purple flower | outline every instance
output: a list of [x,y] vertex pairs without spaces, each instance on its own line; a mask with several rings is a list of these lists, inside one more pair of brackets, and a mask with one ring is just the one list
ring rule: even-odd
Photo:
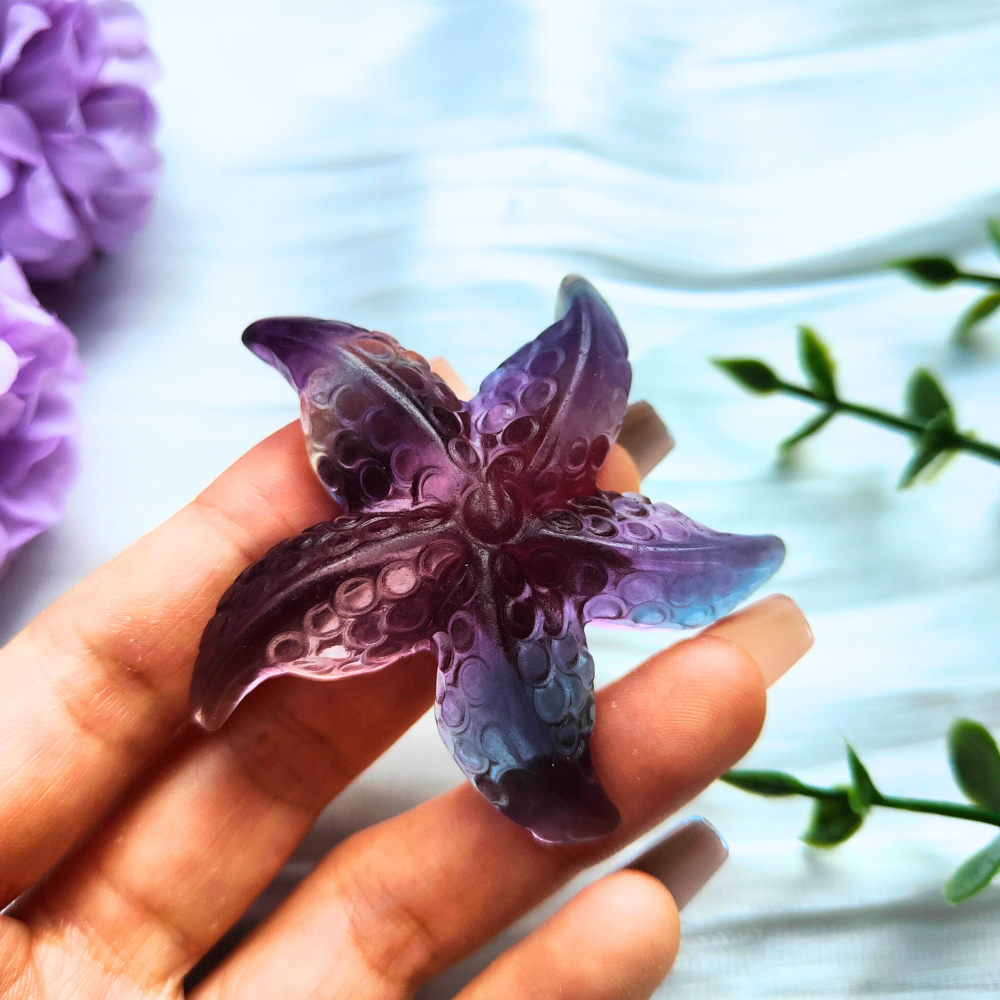
[[158,67],[146,43],[146,26],[141,14],[126,0],[0,0],[0,251],[12,254],[30,278],[63,279],[71,277],[96,251],[117,252],[147,221],[158,184],[160,159],[151,142],[158,118],[145,89],[155,76]]
[[83,372],[74,337],[62,323],[39,306],[13,256],[5,253],[0,260],[0,570],[12,552],[62,516],[66,494],[77,472],[78,398]]

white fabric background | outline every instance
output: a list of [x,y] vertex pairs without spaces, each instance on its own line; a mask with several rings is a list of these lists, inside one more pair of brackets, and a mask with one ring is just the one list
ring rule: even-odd
[[[920,291],[879,266],[897,256],[944,250],[988,268],[981,219],[1000,212],[1000,8],[986,0],[763,0],[759,3],[525,0],[345,3],[328,0],[144,0],[165,74],[158,88],[166,180],[153,223],[127,256],[105,261],[70,289],[48,297],[79,336],[87,365],[85,467],[66,521],[23,551],[0,586],[0,641],[58,594],[171,513],[241,452],[297,412],[288,386],[238,344],[244,324],[264,314],[318,314],[385,329],[424,354],[444,353],[471,384],[549,322],[557,281],[569,270],[587,274],[613,304],[631,341],[636,398],[649,398],[669,423],[679,446],[647,482],[647,492],[722,530],[779,532],[790,555],[774,586],[793,595],[812,617],[817,647],[773,692],[766,730],[749,761],[821,781],[844,779],[841,736],[852,739],[881,785],[897,793],[953,796],[942,741],[950,719],[964,713],[1000,728],[1000,469],[961,457],[935,485],[900,494],[893,486],[909,450],[901,437],[842,419],[806,448],[793,468],[776,470],[773,446],[810,412],[795,401],[748,398],[706,364],[708,355],[758,354],[793,372],[793,324],[808,320],[832,340],[850,397],[895,408],[907,372],[925,363],[947,380],[965,425],[1000,439],[1000,329],[971,357],[949,350],[946,331],[975,290]],[[796,842],[808,809],[801,801],[761,801],[719,785],[694,803],[730,839],[732,860],[686,912],[684,948],[663,997],[980,997],[1000,989],[996,959],[1000,888],[954,911],[941,901],[942,881],[991,832],[959,821],[878,813],[845,848],[820,855]],[[289,873],[301,872],[328,840],[460,780],[427,718],[333,806]],[[593,632],[600,681],[616,676],[657,646],[661,636]],[[425,998],[449,996],[482,956],[424,990]]]

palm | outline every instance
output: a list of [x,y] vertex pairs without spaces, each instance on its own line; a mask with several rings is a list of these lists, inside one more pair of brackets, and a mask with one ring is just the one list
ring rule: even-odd
[[[301,431],[292,425],[260,444],[176,517],[67,594],[0,652],[0,906],[35,886],[0,919],[0,995],[38,1000],[67,996],[159,997],[180,995],[183,977],[267,885],[327,803],[434,703],[434,665],[419,658],[325,687],[287,677],[252,695],[217,734],[188,728],[188,693],[200,636],[228,582],[282,539],[337,514],[303,457]],[[272,917],[196,990],[197,997],[406,997],[426,979],[492,936],[598,855],[592,847],[544,848],[464,786],[338,845]],[[675,647],[600,694],[592,757],[622,814],[622,828],[601,847],[609,852],[639,834],[741,756],[758,733],[763,711],[762,677],[753,661],[729,641],[704,637]],[[670,963],[677,939],[676,913],[664,889],[643,876],[605,879],[468,988],[467,997],[522,995],[525,976],[544,997],[565,987],[582,1000],[646,996]]]

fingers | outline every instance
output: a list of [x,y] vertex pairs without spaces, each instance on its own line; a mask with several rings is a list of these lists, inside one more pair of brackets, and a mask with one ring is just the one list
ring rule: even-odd
[[31,927],[42,950],[62,948],[71,927],[106,968],[128,968],[131,976],[162,984],[179,980],[266,887],[308,831],[320,810],[420,717],[434,697],[434,663],[402,660],[377,675],[364,675],[325,685],[295,678],[277,680],[253,693],[216,735],[194,730],[173,749],[141,790],[110,815],[107,822],[18,908],[16,915]]
[[280,430],[239,460],[196,500],[55,603],[0,652],[0,855],[0,907],[38,878],[83,834],[187,718],[190,672],[202,630],[223,591],[244,567],[281,539],[336,513],[307,462],[298,424]]
[[728,847],[718,831],[702,817],[694,816],[676,826],[665,835],[658,838],[639,856],[628,863],[630,869],[647,873],[658,879],[669,891],[678,910],[682,910],[698,893],[728,858]]
[[534,932],[504,954],[456,996],[456,1000],[499,1000],[510,997],[555,1000],[571,996],[575,1000],[646,1000],[672,966],[679,944],[679,919],[671,895],[655,878],[636,872],[619,872],[591,884]]
[[704,636],[671,647],[599,693],[592,753],[602,781],[622,813],[622,828],[614,837],[588,845],[556,849],[543,847],[493,809],[469,786],[463,786],[401,816],[355,835],[335,849],[284,905],[203,987],[199,996],[237,998],[287,983],[288,996],[305,995],[368,997],[402,994],[487,940],[581,869],[623,845],[691,797],[745,753],[759,732],[764,710],[763,674],[750,656],[729,639]]
[[615,443],[612,447],[604,464],[598,472],[597,479],[597,485],[599,489],[619,492],[640,492],[640,477],[633,458],[622,446]]
[[253,693],[216,738],[195,732],[183,740],[145,783],[18,913],[53,947],[67,926],[82,928],[109,967],[126,960],[152,981],[167,981],[180,975],[230,927],[273,878],[325,804],[366,767],[424,712],[433,699],[434,665],[428,658],[413,658],[374,675],[354,677],[327,684],[293,679],[270,681]]
[[773,594],[719,620],[707,630],[708,634],[734,642],[754,659],[760,669],[767,687],[773,684],[797,662],[813,645],[813,634],[809,623],[793,600],[782,594]]

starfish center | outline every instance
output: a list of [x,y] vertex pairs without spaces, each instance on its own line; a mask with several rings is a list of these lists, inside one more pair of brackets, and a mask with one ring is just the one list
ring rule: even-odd
[[527,516],[524,507],[510,483],[500,476],[488,475],[467,493],[462,504],[462,518],[467,531],[475,540],[488,545],[502,544],[515,537],[523,529]]

